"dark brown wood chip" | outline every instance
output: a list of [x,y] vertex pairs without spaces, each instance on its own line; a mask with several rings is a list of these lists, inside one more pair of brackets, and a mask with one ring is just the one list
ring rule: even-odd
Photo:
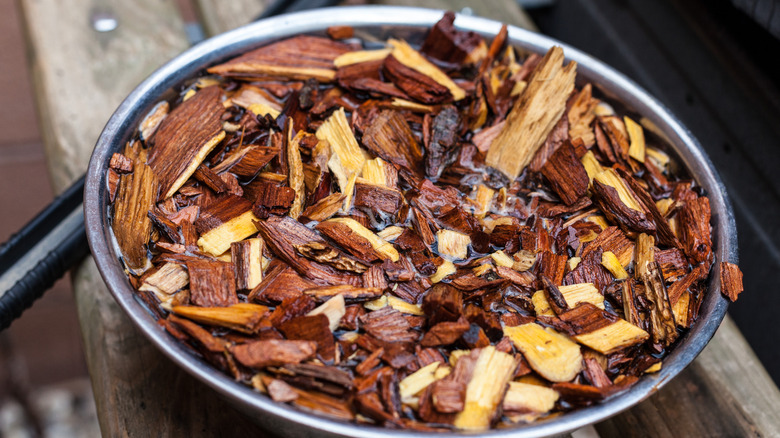
[[743,290],[743,274],[737,265],[727,262],[720,262],[721,289],[722,293],[732,302],[736,301],[739,295]]

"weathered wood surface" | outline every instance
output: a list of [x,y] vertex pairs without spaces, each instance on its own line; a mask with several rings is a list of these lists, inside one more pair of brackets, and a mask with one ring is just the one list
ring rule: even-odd
[[[106,121],[125,96],[153,70],[188,47],[183,24],[173,0],[154,0],[74,2],[61,2],[57,0],[22,0],[23,8],[42,128],[55,189],[59,192],[85,170],[93,147]],[[119,308],[107,290],[91,258],[77,269],[73,277],[74,289],[86,358],[91,378],[102,435],[142,437],[149,436],[194,437],[205,436],[262,436],[263,432],[250,420],[239,413],[211,390],[178,368],[149,343]],[[115,31],[98,33],[89,25],[95,13],[108,14],[119,20]]]
[[[90,152],[103,125],[123,97],[152,70],[187,47],[183,24],[173,0],[97,0],[88,4],[50,0],[22,0],[41,122],[55,188],[60,191],[85,169]],[[238,435],[269,436],[209,389],[173,365],[138,332],[108,294],[91,260],[87,261],[74,274],[74,286],[86,355],[104,436],[231,436]],[[595,427],[600,436],[774,436],[780,429],[780,393],[728,317],[709,345],[693,365],[646,402]],[[245,0],[230,2],[215,0],[194,0],[207,34],[218,33],[249,22],[262,10],[269,0]],[[459,10],[468,6],[476,14],[531,28],[533,24],[512,0],[481,2],[434,0],[381,0],[390,3]],[[108,12],[119,20],[117,30],[101,34],[89,27],[92,15]]]
[[247,24],[259,16],[273,0],[237,0],[223,1],[201,0],[193,0],[195,4],[197,13],[205,32],[209,37],[241,26]]
[[696,360],[676,378],[647,400],[624,413],[596,425],[596,429],[601,437],[655,437],[664,436],[687,437],[702,436],[740,437],[757,436],[780,436],[780,392],[741,334],[731,318],[727,316],[709,344]]

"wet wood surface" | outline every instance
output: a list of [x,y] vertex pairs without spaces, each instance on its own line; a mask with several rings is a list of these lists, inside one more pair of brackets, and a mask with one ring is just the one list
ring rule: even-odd
[[[189,46],[178,2],[171,0],[97,0],[89,3],[52,0],[21,0],[39,113],[52,179],[58,193],[86,169],[87,161],[102,127],[123,98],[153,70]],[[205,386],[174,365],[153,347],[116,305],[99,276],[91,258],[77,268],[73,280],[85,351],[103,436],[272,436]],[[706,349],[688,369],[645,402],[588,430],[601,436],[773,436],[780,428],[780,393],[732,321],[728,317]],[[237,2],[194,0],[193,5],[208,36],[249,22],[260,13],[269,0],[242,0]],[[468,6],[473,13],[533,29],[527,15],[511,0],[480,2],[433,0],[420,1],[382,0],[387,3],[460,10]],[[97,21],[116,19],[116,29],[106,32],[95,31]]]

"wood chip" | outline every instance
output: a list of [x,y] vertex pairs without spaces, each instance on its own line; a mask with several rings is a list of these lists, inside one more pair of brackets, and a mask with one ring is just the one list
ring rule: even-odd
[[569,94],[573,91],[576,72],[576,62],[571,62],[563,68],[563,50],[559,47],[553,47],[547,53],[534,71],[528,82],[529,84],[520,96],[507,117],[507,124],[493,142],[486,156],[486,163],[499,170],[511,179],[516,179],[531,160],[536,151],[542,144],[563,113]]
[[732,302],[736,301],[739,295],[743,290],[742,273],[737,265],[727,262],[720,262],[721,292]]

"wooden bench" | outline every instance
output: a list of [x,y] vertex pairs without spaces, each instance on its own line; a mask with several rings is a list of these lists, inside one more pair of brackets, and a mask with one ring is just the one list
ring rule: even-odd
[[[101,128],[124,97],[150,72],[189,46],[179,6],[188,0],[96,0],[89,2],[62,2],[58,0],[21,0],[40,117],[52,180],[60,192],[83,172]],[[90,258],[74,271],[73,281],[86,358],[90,373],[102,432],[107,436],[271,436],[208,388],[175,366],[148,342],[114,303]],[[780,393],[730,318],[728,316],[707,348],[688,369],[645,402],[588,430],[607,437],[649,436],[771,436],[780,431]],[[247,23],[261,12],[269,0],[195,0],[193,5],[207,35],[213,35]],[[534,25],[512,0],[471,1],[421,0],[397,0],[383,2],[460,10],[468,5],[475,14],[526,27]],[[117,28],[103,33],[94,29],[100,25],[110,28],[114,18]]]

